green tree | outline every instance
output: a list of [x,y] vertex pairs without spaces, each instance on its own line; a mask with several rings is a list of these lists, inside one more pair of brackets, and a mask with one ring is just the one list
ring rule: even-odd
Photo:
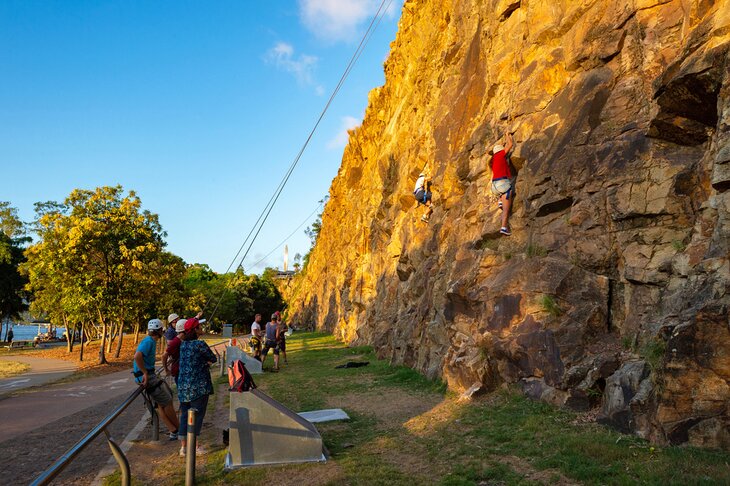
[[[186,311],[190,316],[205,308],[211,330],[220,331],[223,323],[233,324],[235,329],[242,330],[248,323],[252,322],[256,313],[260,313],[265,316],[284,308],[285,304],[278,290],[269,276],[246,275],[242,269],[227,274],[216,274],[206,265],[196,264],[188,267],[185,282],[189,296]],[[267,269],[263,274],[271,274],[276,275],[276,269]]]
[[132,190],[127,195],[121,186],[106,186],[91,190],[74,190],[63,203],[43,203],[36,206],[36,218],[34,229],[38,236],[38,242],[27,250],[28,261],[25,268],[30,280],[29,287],[35,294],[34,308],[47,312],[52,318],[80,325],[83,332],[96,334],[101,340],[99,363],[106,363],[106,353],[111,352],[111,340],[117,336],[117,354],[120,350],[124,329],[140,321],[140,314],[154,308],[163,297],[160,287],[171,289],[175,285],[167,281],[164,267],[172,257],[164,252],[164,234],[156,215],[141,209],[141,201]]
[[[19,267],[25,260],[23,246],[30,240],[25,235],[25,227],[22,221],[17,217],[17,209],[13,207],[7,202],[0,202],[0,323],[18,317],[20,313],[27,309],[25,287],[27,280],[19,271]],[[4,339],[7,340],[9,325],[5,329]]]

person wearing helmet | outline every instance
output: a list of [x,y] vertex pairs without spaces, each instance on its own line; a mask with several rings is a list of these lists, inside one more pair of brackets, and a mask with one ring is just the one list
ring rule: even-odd
[[499,199],[499,206],[502,211],[500,234],[510,237],[509,217],[514,191],[512,181],[512,176],[507,158],[507,154],[509,154],[513,147],[513,140],[511,134],[507,132],[505,147],[498,143],[493,147],[491,163],[492,177],[491,190]]
[[162,362],[167,376],[173,376],[176,385],[178,384],[179,364],[180,346],[185,332],[184,327],[187,319],[177,317],[175,327],[176,335],[172,340],[168,340],[166,350],[162,357]]
[[262,353],[262,370],[269,350],[273,348],[274,360],[274,366],[273,371],[279,371],[279,357],[278,328],[278,314],[272,314],[271,321],[266,324],[265,329],[265,341]]
[[136,382],[145,389],[148,395],[156,404],[158,413],[170,431],[169,440],[177,440],[177,435],[179,423],[173,404],[172,396],[168,388],[155,372],[156,345],[163,335],[163,325],[161,320],[153,319],[148,322],[148,335],[140,342],[134,355],[133,364],[133,372]]
[[186,319],[181,319],[176,313],[172,313],[168,316],[167,323],[168,327],[166,329],[164,335],[165,338],[168,343],[173,340],[177,337],[176,324],[180,320],[184,321]]
[[426,206],[426,213],[422,216],[421,221],[428,222],[430,217],[433,212],[432,199],[432,194],[430,190],[431,179],[426,168],[424,171],[420,173],[415,185],[413,193],[415,198],[418,201],[418,205],[423,204]]

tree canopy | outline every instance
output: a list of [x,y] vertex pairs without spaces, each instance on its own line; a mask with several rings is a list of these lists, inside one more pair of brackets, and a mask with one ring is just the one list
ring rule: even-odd
[[23,247],[29,240],[25,235],[25,228],[23,222],[17,217],[17,209],[13,207],[7,202],[0,202],[0,322],[18,317],[20,313],[27,309],[26,296],[24,289],[27,280],[19,271],[19,267],[25,260]]
[[[62,203],[50,202],[36,204],[36,219],[32,225],[39,241],[27,249],[27,262],[23,267],[29,278],[28,288],[33,294],[33,309],[47,313],[52,320],[75,323],[94,323],[101,328],[102,343],[106,338],[108,330],[118,327],[120,336],[124,325],[144,319],[153,311],[159,312],[164,302],[174,302],[182,288],[179,284],[184,268],[182,260],[164,251],[164,233],[155,214],[141,209],[141,201],[132,190],[126,195],[121,186],[106,186],[91,190],[74,190]],[[102,348],[100,361],[105,361]]]

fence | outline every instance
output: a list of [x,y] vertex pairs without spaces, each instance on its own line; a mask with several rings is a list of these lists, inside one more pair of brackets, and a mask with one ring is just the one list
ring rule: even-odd
[[121,448],[110,435],[107,428],[139,395],[143,396],[146,405],[152,416],[152,430],[153,440],[159,440],[159,419],[152,403],[140,387],[133,392],[129,397],[65,453],[52,465],[47,469],[31,484],[35,486],[47,485],[65,469],[93,440],[103,432],[106,436],[108,443],[121,471],[121,482],[122,486],[127,486],[131,483],[129,463]]

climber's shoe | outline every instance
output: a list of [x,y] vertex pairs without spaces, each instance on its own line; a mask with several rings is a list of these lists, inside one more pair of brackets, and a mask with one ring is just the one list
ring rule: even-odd
[[511,231],[506,227],[501,227],[499,233],[506,236],[510,236],[511,235]]
[[429,217],[425,215],[424,214],[421,218],[421,221],[428,223],[429,221]]

